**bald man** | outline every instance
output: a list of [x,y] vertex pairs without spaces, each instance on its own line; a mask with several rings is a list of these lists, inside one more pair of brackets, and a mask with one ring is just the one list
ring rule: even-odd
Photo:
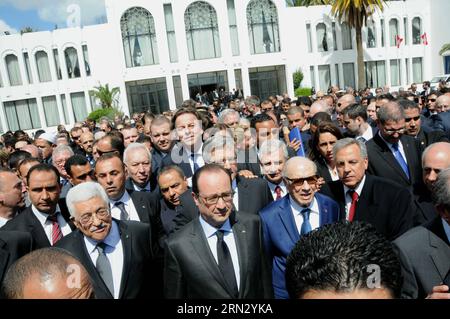
[[324,112],[330,114],[330,110],[328,104],[323,100],[318,100],[312,104],[310,110],[310,115],[309,113],[310,118],[314,117],[314,115],[320,112]]
[[284,272],[285,273],[286,258],[300,237],[317,228],[325,224],[336,222],[339,218],[340,211],[339,206],[335,201],[324,195],[317,193],[318,189],[318,183],[317,168],[315,163],[308,159],[303,157],[293,157],[286,162],[282,173],[284,182],[289,193],[281,199],[272,203],[264,208],[260,213],[263,228],[265,249],[269,259],[272,264],[272,281],[275,297],[279,299],[286,299],[289,297],[286,289]]
[[435,108],[437,113],[440,113],[450,111],[450,96],[445,94],[440,96],[436,99],[436,101]]
[[343,117],[342,113],[344,109],[350,105],[355,104],[356,102],[355,97],[351,94],[346,94],[339,98],[336,107],[337,119],[340,127],[343,127],[344,125],[343,121]]

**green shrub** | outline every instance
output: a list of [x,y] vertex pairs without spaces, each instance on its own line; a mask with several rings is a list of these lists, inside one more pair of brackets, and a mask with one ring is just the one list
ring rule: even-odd
[[88,116],[89,119],[97,121],[102,117],[107,117],[112,120],[114,119],[115,115],[120,114],[122,113],[117,109],[115,108],[106,108],[104,109],[98,109],[91,112]]
[[312,91],[311,88],[304,87],[302,88],[297,88],[295,91],[295,95],[296,97],[303,96],[310,96],[312,95]]
[[296,89],[300,87],[301,83],[303,80],[304,76],[302,71],[301,70],[300,68],[293,73],[293,81],[294,89]]

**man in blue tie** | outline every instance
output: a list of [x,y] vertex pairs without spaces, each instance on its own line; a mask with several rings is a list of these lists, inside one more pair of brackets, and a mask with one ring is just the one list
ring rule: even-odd
[[272,281],[275,297],[281,299],[286,299],[289,297],[286,289],[285,278],[285,274],[286,258],[294,246],[301,236],[306,234],[312,230],[326,224],[333,223],[339,219],[339,206],[335,201],[324,195],[317,193],[318,189],[317,178],[317,168],[314,162],[304,157],[293,157],[286,162],[283,171],[283,178],[289,194],[280,200],[272,203],[263,209],[260,213],[263,229],[265,249],[269,259],[272,263]]

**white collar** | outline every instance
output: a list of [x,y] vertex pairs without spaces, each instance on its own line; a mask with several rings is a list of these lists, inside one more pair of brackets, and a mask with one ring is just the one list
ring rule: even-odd
[[[32,212],[34,213],[34,214],[38,219],[42,225],[46,225],[45,224],[47,221],[49,214],[41,212],[33,205],[31,205]],[[61,212],[59,206],[59,204],[57,204],[54,214],[55,215]]]
[[[113,220],[112,219],[110,231],[103,241],[106,244],[111,247],[116,247],[117,244],[120,240],[120,234],[119,229],[117,223]],[[98,242],[86,236],[84,236],[86,247],[89,253],[91,253],[96,249]]]
[[351,189],[349,188],[345,185],[343,185],[344,187],[344,195],[347,196],[347,193],[349,190],[353,190],[359,195],[357,196],[361,196],[362,190],[364,186],[366,177],[366,175],[364,175],[362,180],[361,181],[355,189]]
[[126,206],[129,200],[130,200],[130,196],[127,191],[128,190],[125,190],[121,198],[117,200],[110,199],[110,203],[112,207],[113,205],[114,207],[115,203],[120,202],[124,203]]
[[295,212],[299,213],[303,210],[306,209],[310,209],[311,212],[315,213],[319,213],[319,210],[317,201],[315,195],[312,200],[308,207],[300,206],[289,194],[289,201],[294,214],[295,214]]
[[[211,225],[202,218],[204,217],[200,215],[199,220],[206,237],[207,238],[209,238],[215,235],[218,230],[217,228]],[[220,228],[220,230],[224,230],[226,232],[232,232],[231,223],[230,225],[229,217],[225,222]]]

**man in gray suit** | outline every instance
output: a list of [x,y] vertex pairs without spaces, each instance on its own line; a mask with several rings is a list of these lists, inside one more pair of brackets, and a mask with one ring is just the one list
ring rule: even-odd
[[448,285],[442,285],[445,278],[450,276],[450,168],[440,172],[434,186],[432,195],[434,204],[439,216],[427,224],[411,229],[393,242],[398,250],[402,265],[402,271],[404,279],[402,290],[402,297],[407,298],[425,298],[450,299],[450,293]]

